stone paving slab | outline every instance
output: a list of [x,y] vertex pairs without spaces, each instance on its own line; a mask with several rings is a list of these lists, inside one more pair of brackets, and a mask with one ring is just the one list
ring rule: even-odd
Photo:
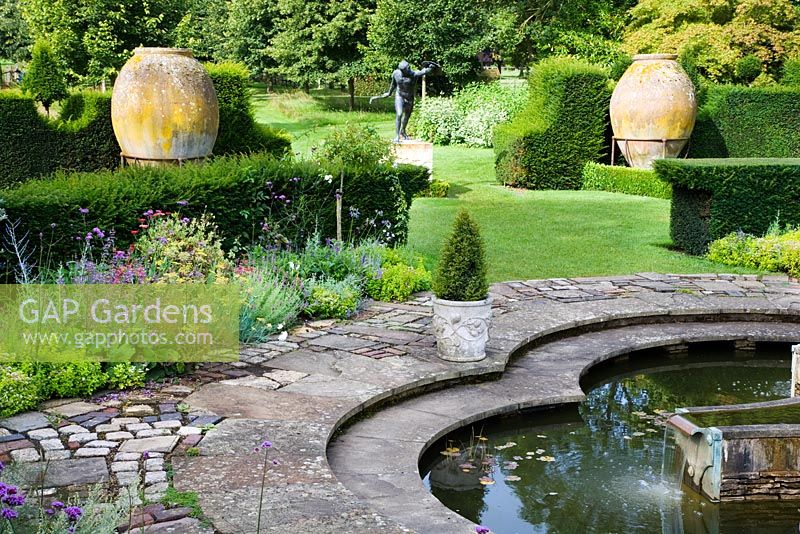
[[[0,422],[0,459],[7,462],[12,450],[58,453],[67,459],[50,463],[97,461],[96,476],[115,459],[135,463],[154,482],[144,491],[155,497],[167,488],[162,479],[164,455],[147,440],[166,440],[162,449],[172,451],[176,487],[199,491],[202,507],[218,532],[249,532],[255,528],[264,456],[252,451],[266,437],[273,442],[267,475],[268,487],[262,527],[268,532],[326,533],[474,532],[474,525],[446,509],[422,487],[415,461],[423,447],[449,430],[494,413],[552,402],[575,402],[583,398],[576,376],[611,353],[609,347],[683,342],[694,327],[693,339],[737,336],[715,324],[704,324],[699,335],[692,322],[700,318],[748,319],[745,338],[788,340],[800,327],[800,285],[786,276],[637,274],[608,277],[518,281],[492,285],[494,316],[486,361],[457,365],[438,359],[431,329],[430,293],[417,295],[405,303],[373,303],[351,322],[315,321],[293,330],[287,339],[241,347],[241,362],[203,364],[187,381],[162,388],[157,398],[145,392],[124,398],[72,399],[46,403],[43,410],[63,413],[68,419],[57,432],[43,413],[22,414],[17,430]],[[118,443],[121,454],[111,447],[91,447],[69,439],[69,435],[95,433],[99,444]],[[158,431],[169,435],[135,439],[138,432],[150,433],[160,420]],[[90,450],[106,449],[104,457],[75,459]],[[69,446],[63,450],[44,451],[42,443],[55,446],[57,441]],[[751,324],[755,320],[795,321],[791,324]],[[520,349],[532,342],[540,344],[523,358]],[[353,420],[375,407],[381,408],[374,417]],[[177,413],[178,401],[189,405],[189,413]],[[340,469],[350,455],[360,464]],[[425,387],[451,385],[434,393],[425,393]],[[327,449],[329,440],[346,424],[350,424]],[[456,381],[492,380],[460,387]],[[112,477],[122,484],[124,475],[137,472],[121,471]],[[196,447],[201,456],[185,456],[188,447]],[[64,478],[81,481],[74,468]],[[142,459],[144,449],[153,453],[152,461]],[[417,395],[396,404],[398,395]],[[370,450],[378,443],[382,456]]]
[[50,426],[50,422],[44,414],[40,412],[27,412],[12,417],[0,420],[0,426],[16,433],[39,429]]

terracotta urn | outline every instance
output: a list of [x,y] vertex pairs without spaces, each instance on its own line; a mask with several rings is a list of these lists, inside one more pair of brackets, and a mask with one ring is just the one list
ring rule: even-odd
[[611,124],[619,148],[631,167],[650,169],[655,159],[677,157],[686,145],[694,127],[697,110],[695,89],[689,77],[676,60],[678,56],[671,54],[644,54],[633,56],[633,62],[621,78],[613,91],[610,107]]
[[207,157],[212,153],[219,126],[219,106],[213,83],[203,67],[193,56],[190,49],[164,48],[137,48],[132,58],[123,66],[114,85],[112,96],[112,118],[113,128],[123,156],[128,163],[150,164],[161,162],[179,162]]

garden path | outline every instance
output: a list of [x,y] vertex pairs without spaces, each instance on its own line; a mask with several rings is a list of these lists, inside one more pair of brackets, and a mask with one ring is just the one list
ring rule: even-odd
[[[386,402],[452,384],[497,378],[504,370],[513,352],[534,339],[611,320],[628,325],[638,317],[660,317],[663,322],[676,322],[689,315],[782,317],[800,320],[800,284],[783,276],[727,275],[666,275],[644,273],[628,276],[510,282],[492,285],[495,315],[487,360],[471,364],[453,364],[437,359],[430,323],[430,295],[422,294],[405,303],[371,303],[353,322],[316,321],[294,329],[286,339],[243,348],[238,363],[205,365],[176,385],[126,394],[105,394],[87,402],[75,399],[46,403],[40,410],[0,421],[0,459],[40,466],[42,457],[50,459],[45,486],[48,492],[102,481],[118,488],[140,479],[146,496],[155,500],[167,490],[170,474],[176,490],[197,492],[204,514],[217,532],[256,532],[265,453],[253,451],[267,438],[272,441],[266,478],[260,530],[267,532],[327,533],[334,532],[385,533],[425,531],[426,513],[436,516],[444,507],[428,501],[412,515],[379,512],[336,478],[328,462],[328,446],[341,426],[363,418]],[[167,509],[155,504],[136,516],[139,523],[151,523],[144,532],[204,532],[207,527],[187,516],[189,509]],[[365,466],[375,465],[375,474],[392,466],[393,458],[374,451],[362,459]],[[416,433],[418,421],[397,419],[410,435]],[[462,523],[453,523],[465,533],[472,531]]]

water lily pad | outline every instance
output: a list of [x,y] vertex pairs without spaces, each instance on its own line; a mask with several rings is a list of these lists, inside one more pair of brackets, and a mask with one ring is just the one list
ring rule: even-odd
[[545,439],[548,437],[545,435],[537,435],[537,438]]
[[505,477],[505,480],[508,482],[514,482],[519,481],[522,479],[518,476],[514,475],[509,475]]
[[481,477],[479,480],[480,484],[485,485],[491,485],[496,484],[494,480],[488,477]]
[[546,449],[540,449],[542,448],[538,449],[535,452],[536,455],[540,455],[547,451],[544,450]]
[[635,437],[645,436],[645,433],[636,431],[638,432],[633,432],[631,435]]
[[499,445],[495,446],[496,449],[501,450],[513,447],[517,445],[517,443],[515,442],[507,442],[507,443],[503,445]]
[[553,462],[555,461],[555,457],[551,456],[541,456],[535,459],[539,460],[537,461],[548,462]]

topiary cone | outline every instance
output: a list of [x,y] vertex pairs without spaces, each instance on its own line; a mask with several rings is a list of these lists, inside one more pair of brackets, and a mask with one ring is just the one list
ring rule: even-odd
[[479,301],[487,298],[488,293],[487,272],[484,243],[478,226],[466,210],[461,210],[454,223],[452,232],[443,248],[433,282],[433,290],[437,297],[441,299],[456,301]]

